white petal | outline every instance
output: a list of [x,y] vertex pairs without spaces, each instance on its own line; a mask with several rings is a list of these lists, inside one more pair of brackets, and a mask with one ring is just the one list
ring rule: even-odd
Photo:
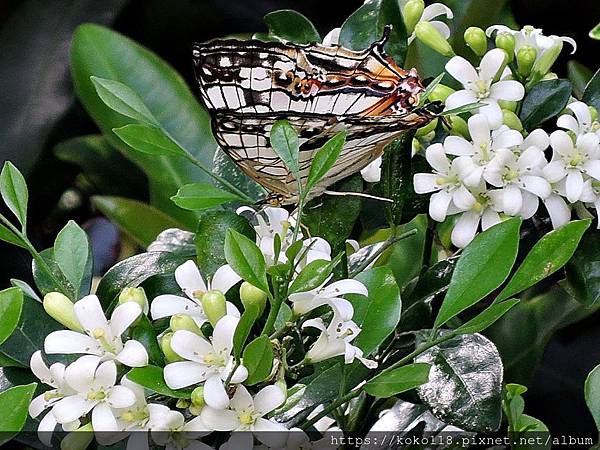
[[445,191],[441,191],[432,195],[430,199],[429,208],[429,214],[431,218],[439,222],[443,222],[445,219],[448,211],[448,207],[452,199],[452,194]]
[[481,61],[480,66],[480,78],[483,80],[493,80],[499,73],[504,64],[506,56],[504,50],[495,48],[491,50],[484,55]]
[[445,5],[441,3],[434,3],[424,8],[420,21],[429,21],[433,18],[438,17],[444,15],[449,19],[453,19],[453,13],[451,9]]
[[175,271],[175,278],[177,283],[188,297],[193,298],[194,291],[207,291],[207,287],[202,277],[196,264],[192,259],[177,267]]
[[469,104],[477,102],[477,98],[473,91],[467,89],[454,92],[447,97],[445,101],[445,109],[448,110],[454,109]]
[[471,208],[474,204],[476,200],[470,191],[461,185],[460,187],[453,191],[452,195],[452,199],[455,206],[461,210],[467,210]]
[[557,160],[551,162],[543,168],[543,173],[545,178],[551,183],[555,183],[563,179],[567,175],[567,171],[566,171],[562,162]]
[[536,213],[539,206],[539,198],[536,196],[525,191],[522,192],[523,196],[523,205],[520,214],[524,220],[528,219],[532,217]]
[[38,379],[44,383],[52,386],[57,387],[56,385],[50,383],[52,376],[42,357],[42,352],[38,350],[31,355],[30,362],[30,367],[33,373]]
[[229,397],[224,387],[220,376],[216,375],[211,375],[206,380],[204,386],[204,400],[209,407],[217,409],[224,409],[228,407],[230,402]]
[[448,136],[444,142],[444,147],[447,153],[451,155],[462,156],[469,156],[474,154],[474,150],[473,145],[462,137],[454,136]]
[[[586,130],[591,126],[592,120],[590,111],[588,105],[582,102],[574,102],[566,106],[576,115],[577,122],[582,129],[581,131]],[[578,134],[580,130],[574,131]]]
[[523,145],[524,148],[528,148],[534,146],[538,148],[543,151],[550,145],[549,135],[542,129],[536,129],[529,134],[524,140]]
[[116,307],[111,317],[110,324],[110,328],[114,336],[121,336],[142,313],[142,308],[137,303],[131,302],[126,302]]
[[97,340],[83,334],[74,331],[66,330],[61,330],[50,333],[45,339],[44,344],[44,351],[48,354],[73,354],[84,353],[98,355],[102,355],[105,353]]
[[523,142],[523,138],[520,132],[511,129],[500,132],[494,136],[493,149],[510,148],[518,146]]
[[550,135],[550,139],[551,145],[554,151],[561,155],[568,156],[572,155],[574,150],[573,142],[566,132],[560,130],[556,130]]
[[271,229],[276,233],[280,234],[283,230],[283,222],[289,220],[289,214],[287,210],[283,208],[275,207],[266,207],[263,212],[267,217]]
[[548,164],[548,163],[542,150],[537,147],[532,146],[524,150],[518,160],[518,165],[519,169],[523,170],[529,168],[538,168],[543,167]]
[[438,21],[431,21],[430,24],[439,31],[442,36],[447,39],[450,37],[451,33],[449,26],[442,22]]
[[521,191],[518,187],[513,185],[509,185],[503,189],[503,209],[508,215],[515,216],[519,213],[522,208],[522,198]]
[[204,316],[201,306],[197,303],[189,299],[179,296],[169,294],[165,294],[156,297],[152,302],[150,308],[152,319],[159,319],[165,317],[169,317],[175,314],[182,313],[187,313],[187,314]]
[[302,324],[302,328],[308,328],[306,327],[316,328],[322,331],[326,330],[326,326],[321,318],[314,318],[316,319],[311,319],[307,320]]
[[136,398],[135,394],[132,390],[125,386],[117,385],[111,389],[107,398],[107,402],[111,407],[116,408],[127,408],[134,405],[136,402]]
[[74,303],[74,311],[81,325],[86,331],[93,330],[97,328],[104,329],[108,328],[108,322],[105,316],[97,296],[95,295],[89,295]]
[[118,428],[116,419],[109,405],[105,403],[100,403],[93,409],[92,414],[92,426],[95,432],[104,432],[117,431]]
[[477,114],[469,118],[468,123],[469,132],[472,139],[475,147],[482,145],[488,146],[490,142],[490,136],[491,134],[490,125],[485,115],[481,114]]
[[540,177],[536,176],[525,176],[521,177],[523,189],[524,189],[542,198],[543,199],[548,197],[551,193],[551,187],[549,183],[544,179]]
[[361,295],[368,296],[368,291],[365,285],[359,281],[350,279],[346,279],[344,280],[336,281],[323,289],[322,294],[329,297],[336,296],[353,293]]
[[472,241],[477,231],[479,225],[480,217],[478,213],[472,211],[468,211],[463,213],[456,223],[452,232],[451,237],[452,242],[456,247],[462,248]]
[[475,82],[479,79],[478,75],[475,69],[465,58],[459,56],[455,56],[449,60],[445,67],[447,72],[466,87]]
[[437,143],[431,145],[427,148],[425,153],[426,159],[432,168],[441,173],[447,173],[450,167],[450,163],[447,157],[445,152],[444,147],[441,143]]
[[517,101],[521,100],[524,96],[525,90],[522,84],[517,81],[509,80],[504,81],[499,81],[493,84],[490,88],[490,97],[499,100],[513,101]]
[[181,357],[191,361],[204,364],[204,356],[208,355],[214,352],[213,346],[205,339],[192,332],[185,330],[178,330],[173,335],[171,341],[171,347]]
[[568,114],[562,114],[557,120],[557,125],[559,128],[563,128],[571,131],[576,134],[580,133],[579,132],[579,125],[576,119],[572,115]]
[[600,137],[594,133],[587,133],[583,135],[580,135],[577,139],[577,147],[585,153],[593,157],[597,157],[598,151],[599,141]]
[[204,407],[200,416],[207,427],[216,431],[229,431],[236,430],[240,425],[240,423],[235,412],[230,410],[215,409],[210,407]]
[[224,265],[219,268],[215,273],[211,281],[211,288],[219,291],[225,294],[232,287],[240,281],[241,277],[235,273],[235,271],[228,265]]
[[333,298],[329,300],[329,303],[337,314],[341,317],[342,320],[351,320],[354,313],[354,309],[352,303],[345,299],[341,298]]
[[261,418],[258,418],[255,423],[254,426],[255,435],[257,439],[270,448],[285,448],[287,439],[289,434],[287,429],[281,424]]
[[569,170],[566,181],[566,189],[567,199],[572,203],[578,201],[582,194],[583,190],[583,178],[581,173],[577,170]]
[[44,445],[48,447],[52,447],[51,439],[54,431],[56,427],[57,423],[53,413],[49,411],[41,420],[38,426],[38,438]]
[[498,213],[490,208],[486,208],[482,215],[481,220],[482,230],[484,231],[501,222],[501,220]]
[[181,361],[167,364],[164,369],[164,378],[167,385],[172,389],[178,389],[196,384],[205,380],[206,376],[207,368],[206,366],[195,362],[187,361]]
[[87,392],[92,383],[93,383],[97,367],[100,362],[100,358],[92,355],[85,355],[69,365],[65,371],[65,380],[76,392]]
[[339,36],[341,29],[342,28],[334,28],[323,38],[322,45],[326,46],[330,46],[337,45],[339,41]]
[[[243,382],[247,379],[248,375],[248,371],[246,367],[243,365],[239,365],[241,366],[238,366],[235,372],[231,378],[231,383],[234,384],[238,384]],[[233,367],[233,366],[230,368],[228,368],[227,374],[229,374]]]
[[414,175],[413,182],[414,191],[418,194],[423,194],[438,191],[440,187],[437,182],[438,175],[429,173],[418,173]]
[[57,392],[55,389],[53,390],[49,390],[42,394],[35,397],[31,402],[28,409],[29,414],[32,418],[36,418],[38,416],[47,408],[59,399],[53,399],[49,401],[45,399],[45,394],[48,393],[52,394]]
[[483,101],[486,105],[479,108],[479,113],[485,115],[492,129],[497,129],[502,125],[503,119],[503,114],[500,107],[496,101],[490,98]]
[[571,217],[571,213],[568,207],[563,198],[557,195],[552,195],[545,200],[544,203],[546,207],[552,222],[553,226],[555,229],[569,222]]
[[282,405],[286,401],[286,396],[280,387],[273,385],[269,385],[259,391],[254,397],[254,408],[256,412],[263,416]]
[[183,430],[186,434],[191,435],[195,437],[200,437],[200,436],[208,434],[208,432],[212,431],[202,420],[201,416],[197,416],[189,421],[184,425]]
[[91,386],[100,389],[106,389],[115,385],[117,376],[117,370],[116,365],[114,361],[110,360],[111,361],[106,361],[100,364],[96,370]]
[[96,403],[95,401],[89,401],[78,395],[75,395],[66,397],[58,401],[54,406],[50,414],[53,414],[58,423],[65,423],[75,421],[89,412]]
[[583,167],[586,173],[593,178],[597,180],[600,180],[600,160],[593,160],[586,162]]
[[230,354],[233,347],[233,337],[236,328],[239,322],[239,318],[227,315],[220,319],[215,326],[213,333],[212,344],[214,348],[217,352],[223,352],[228,355]]
[[234,395],[231,400],[231,409],[236,411],[255,410],[254,401],[252,397],[248,391],[245,386],[238,386]]
[[508,27],[504,25],[492,25],[487,28],[485,32],[488,37],[492,36],[494,32],[505,32],[514,33],[514,30],[512,30]]
[[366,166],[360,171],[361,175],[366,182],[374,183],[380,181],[381,177],[381,166],[382,158],[380,157],[370,163]]
[[130,367],[143,367],[148,365],[148,356],[147,352],[145,348],[139,341],[133,340],[128,340],[125,344],[122,350],[116,355],[116,359],[123,364]]

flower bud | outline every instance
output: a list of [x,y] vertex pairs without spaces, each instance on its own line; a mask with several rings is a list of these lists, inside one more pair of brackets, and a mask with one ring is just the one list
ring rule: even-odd
[[203,295],[201,301],[204,312],[212,326],[215,326],[219,319],[226,315],[226,301],[225,297],[222,292],[215,290],[210,290]]
[[542,53],[533,66],[532,73],[532,78],[536,78],[540,79],[549,72],[553,65],[556,61],[562,50],[563,46],[563,41],[556,39],[551,47],[543,51]]
[[409,0],[405,5],[402,11],[402,16],[405,24],[406,30],[409,35],[414,31],[415,27],[421,18],[425,7],[424,0]]
[[558,75],[554,72],[548,72],[547,74],[543,76],[542,81],[553,80],[554,80],[558,79]]
[[497,100],[500,107],[504,110],[515,112],[518,105],[518,102],[514,101],[501,100]]
[[168,332],[161,337],[160,342],[161,349],[166,358],[167,362],[174,362],[184,360],[171,348],[171,341],[174,333]]
[[185,409],[189,407],[191,403],[190,400],[182,398],[179,398],[176,403],[176,408],[183,409]]
[[192,405],[201,408],[205,405],[204,396],[204,387],[202,386],[198,386],[192,391],[191,395],[191,399]]
[[455,53],[445,37],[429,22],[419,22],[415,28],[415,34],[420,41],[435,51],[447,57],[451,57],[455,55]]
[[502,49],[506,52],[508,57],[507,61],[512,62],[514,58],[515,46],[515,38],[510,33],[506,32],[501,32],[496,35],[495,42],[496,47]]
[[451,125],[450,134],[464,137],[466,139],[470,139],[470,136],[467,123],[465,120],[458,116],[451,116],[447,118]]
[[591,106],[588,107],[590,112],[592,122],[598,121],[599,115],[598,116],[598,111],[595,107]]
[[503,117],[503,123],[509,127],[510,128],[518,131],[522,131],[523,129],[522,123],[515,113],[511,111],[502,109]]
[[202,332],[191,316],[182,313],[178,313],[171,316],[170,323],[170,327],[172,331],[185,330],[189,331],[200,336],[203,336]]
[[265,308],[267,296],[265,292],[249,283],[244,281],[240,287],[240,298],[242,303],[246,309],[251,305],[257,305],[261,315]]
[[420,137],[426,136],[430,132],[434,131],[438,123],[438,119],[436,118],[428,123],[428,124],[416,130],[415,136]]
[[94,437],[93,429],[91,422],[87,424],[80,427],[76,430],[69,433],[62,439],[60,446],[61,450],[85,450],[89,446],[92,441]]
[[465,30],[464,37],[465,42],[477,56],[482,56],[486,53],[487,49],[487,38],[484,31],[478,27],[470,27]]
[[44,296],[43,302],[43,306],[47,314],[49,315],[58,322],[71,330],[83,333],[84,331],[77,318],[74,312],[74,306],[72,301],[63,294],[58,292],[50,292]]
[[279,387],[286,397],[287,399],[288,394],[288,390],[287,385],[285,379],[284,379],[281,378],[277,380],[275,384],[278,388]]
[[448,96],[455,92],[455,90],[449,87],[442,84],[437,84],[432,91],[429,96],[428,100],[433,101],[438,101],[445,102]]
[[145,315],[148,311],[148,301],[144,289],[140,287],[130,287],[122,290],[120,294],[118,299],[118,303],[121,304],[128,302],[133,302],[138,304],[142,309]]
[[520,48],[517,54],[517,62],[519,74],[524,77],[528,77],[536,61],[537,55],[537,50],[530,46],[524,46]]

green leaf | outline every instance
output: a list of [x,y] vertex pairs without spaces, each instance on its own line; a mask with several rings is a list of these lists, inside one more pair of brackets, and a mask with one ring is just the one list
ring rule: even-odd
[[[501,396],[503,376],[502,361],[494,344],[478,333],[455,337],[423,353],[414,360],[417,362],[426,363],[432,366],[428,382],[416,389],[422,401],[428,405],[435,416],[448,423],[468,431],[487,433],[496,431],[500,425],[502,416],[501,409]],[[430,333],[424,332],[421,337],[426,339]]]
[[454,270],[449,288],[436,319],[434,328],[438,329],[449,320],[484,298],[504,282],[508,276],[516,258],[519,241],[520,218],[512,218],[498,224],[478,235],[464,250]]
[[22,280],[11,278],[10,281],[12,286],[18,288],[22,291],[24,295],[39,302],[42,302],[42,300],[30,285]]
[[[40,265],[34,259],[32,262],[32,273],[36,286],[40,292],[44,295],[50,292],[57,291],[62,292],[66,295],[73,301],[77,301],[75,290],[70,284],[61,270],[56,261],[53,248],[43,250],[40,254],[41,258],[45,261],[51,272],[53,277],[49,275],[46,271],[41,269]],[[91,283],[91,277],[85,280],[85,285],[89,286]],[[91,269],[86,268],[85,274],[91,274]],[[91,259],[87,261],[91,266]],[[57,280],[59,284],[54,281]]]
[[299,165],[298,161],[299,155],[299,141],[297,133],[294,127],[287,120],[279,120],[273,124],[270,134],[270,142],[271,146],[275,152],[298,181],[299,178]]
[[512,307],[519,303],[519,299],[512,299],[493,304],[480,313],[472,319],[455,329],[455,332],[462,334],[471,334],[478,333],[486,329],[507,313]]
[[584,93],[582,97],[582,101],[589,105],[594,107],[600,111],[600,68],[590,80],[586,86]]
[[130,329],[130,335],[131,339],[138,341],[144,346],[148,354],[150,363],[151,364],[159,366],[164,366],[164,357],[159,345],[156,333],[151,322],[145,314],[142,314],[136,321]]
[[485,103],[475,102],[476,103],[471,103],[455,108],[443,111],[444,112],[439,113],[439,116],[443,117],[462,114],[464,113],[471,112],[485,105]]
[[523,101],[520,115],[520,119],[525,129],[530,131],[536,128],[544,122],[560,113],[566,106],[571,95],[572,89],[571,83],[568,80],[560,79],[543,81],[535,85],[527,94]]
[[10,161],[6,161],[0,174],[0,192],[5,203],[17,218],[24,229],[27,221],[27,214],[28,192],[26,181],[21,173]]
[[136,150],[150,155],[161,156],[176,156],[185,158],[189,158],[189,154],[170,138],[165,133],[163,130],[152,125],[142,124],[130,124],[123,127],[113,129],[113,132],[126,144]]
[[589,33],[589,37],[596,40],[600,40],[600,23],[591,29]]
[[239,196],[206,183],[196,183],[184,185],[180,188],[175,196],[171,197],[172,201],[181,208],[189,210],[198,210],[211,208],[222,204],[234,201],[244,201]]
[[600,232],[595,229],[591,229],[586,232],[582,238],[579,246],[566,266],[566,271],[568,284],[565,287],[570,294],[580,303],[587,306],[599,305],[600,295]]
[[248,377],[245,383],[249,385],[253,385],[265,380],[270,374],[272,369],[274,356],[271,342],[267,335],[261,335],[249,343],[244,350],[243,355],[243,362],[248,371]]
[[0,344],[6,341],[16,328],[18,325],[21,315],[23,304],[23,293],[19,288],[13,287],[0,291]]
[[567,64],[568,77],[571,82],[573,86],[573,92],[577,98],[581,98],[585,90],[586,85],[592,77],[593,73],[589,68],[575,60],[569,60]]
[[0,445],[4,444],[17,434],[23,427],[28,416],[28,408],[38,383],[32,383],[27,385],[16,386],[6,390],[0,394],[0,410],[4,412],[0,418]]
[[412,178],[412,141],[414,136],[414,132],[407,132],[388,146],[383,154],[381,183],[384,197],[393,201],[393,203],[385,203],[385,209],[386,217],[391,226],[401,224],[403,208],[405,200],[409,192],[413,190]]
[[127,373],[127,378],[132,381],[139,384],[148,389],[159,394],[174,398],[189,399],[191,396],[191,389],[184,389],[174,390],[169,388],[164,380],[163,369],[157,366],[147,365],[149,366],[138,368],[134,368]]
[[354,278],[363,283],[367,288],[369,294],[367,298],[361,295],[349,294],[345,297],[353,304],[354,314],[353,319],[362,331],[352,343],[363,350],[365,358],[373,353],[388,336],[393,333],[400,319],[402,305],[399,288],[390,269],[386,267],[379,267],[368,270],[358,275]]
[[92,199],[93,204],[108,218],[142,247],[147,247],[156,237],[161,232],[169,228],[190,229],[174,218],[169,216],[153,207],[142,202],[121,197],[105,196],[94,196]]
[[137,93],[126,85],[118,81],[91,76],[90,79],[94,86],[99,97],[108,107],[121,114],[144,123],[154,125],[158,123]]
[[54,253],[55,259],[61,271],[74,289],[76,298],[79,298],[84,281],[90,278],[92,273],[92,262],[91,247],[86,232],[81,229],[72,219],[58,234],[54,246]]
[[339,40],[340,45],[355,50],[360,50],[368,48],[375,42],[381,40],[386,25],[393,25],[389,38],[384,47],[387,54],[391,56],[399,66],[403,65],[406,56],[407,46],[407,35],[400,7],[400,3],[396,0],[372,0],[364,4],[346,19],[341,28]]
[[584,390],[586,403],[594,419],[597,428],[600,432],[600,365],[594,368],[589,374],[585,382]]
[[254,242],[245,236],[234,230],[231,229],[227,231],[225,242],[225,258],[227,262],[232,268],[241,278],[262,290],[268,293],[269,289],[266,276],[266,266],[264,258],[261,251]]
[[431,365],[422,363],[414,363],[394,369],[390,371],[386,371],[380,374],[368,381],[364,388],[367,393],[376,397],[387,398],[412,389],[428,382]]
[[327,141],[314,155],[311,163],[305,188],[305,192],[309,192],[327,173],[334,165],[342,150],[346,139],[347,133],[346,131],[342,131]]
[[234,357],[239,361],[240,357],[242,356],[242,351],[254,324],[256,320],[260,315],[260,308],[256,304],[251,304],[244,310],[236,327],[233,338]]
[[303,15],[293,10],[278,10],[265,15],[264,20],[268,26],[270,35],[286,41],[303,44],[320,42],[321,38],[314,25]]
[[195,242],[198,264],[203,274],[212,275],[221,266],[226,264],[224,249],[226,234],[229,229],[234,230],[253,240],[255,239],[255,230],[245,218],[231,211],[206,211],[200,217],[198,221],[198,226],[196,231]]
[[420,96],[419,105],[420,106],[424,105],[434,89],[440,84],[445,75],[445,73],[441,73],[434,79],[428,84],[423,92]]
[[11,244],[22,248],[27,249],[27,246],[24,241],[4,225],[0,224],[0,240],[4,241]]
[[299,292],[306,292],[315,289],[323,284],[331,274],[333,267],[330,261],[324,260],[314,260],[305,266],[293,281],[288,290],[288,295]]
[[[267,191],[250,177],[243,173],[237,165],[220,147],[215,153],[213,161],[213,172],[223,179],[227,180],[230,184],[235,186],[250,197],[258,201],[260,199],[264,198]],[[225,187],[217,181],[214,183],[219,187]]]
[[503,300],[521,292],[560,269],[570,260],[576,250],[583,235],[591,223],[591,219],[585,219],[568,223],[556,230],[551,231],[536,243],[508,283],[496,299],[496,301]]

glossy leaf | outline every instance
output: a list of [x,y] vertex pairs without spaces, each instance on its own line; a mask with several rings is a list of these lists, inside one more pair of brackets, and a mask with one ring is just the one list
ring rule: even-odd
[[591,223],[590,219],[585,219],[568,223],[556,230],[551,231],[536,243],[495,301],[499,301],[508,298],[524,290],[552,274],[564,266],[571,258],[576,250],[583,235]]
[[225,258],[227,262],[238,275],[242,278],[265,292],[269,292],[269,288],[266,276],[266,266],[264,258],[261,251],[254,242],[245,236],[234,230],[231,229],[227,231],[225,242]]
[[499,428],[502,416],[501,409],[501,396],[503,376],[502,361],[494,344],[478,333],[455,337],[421,354],[415,361],[432,365],[428,382],[417,389],[419,396],[438,418],[450,424],[467,430],[486,433],[495,431]]
[[600,40],[600,23],[590,30],[589,35],[592,39],[599,40]]
[[235,358],[239,361],[246,342],[252,330],[252,328],[255,322],[260,315],[260,309],[258,305],[254,304],[250,304],[244,310],[236,327],[233,338],[233,349]]
[[[75,288],[71,285],[62,272],[56,261],[53,248],[43,250],[40,254],[41,258],[45,261],[52,275],[51,277],[34,259],[32,262],[32,273],[36,286],[40,292],[44,295],[50,292],[57,291],[62,292],[66,295],[73,301],[77,301]],[[91,263],[91,259],[87,259],[90,266],[90,268],[86,268],[85,274],[91,274]],[[83,282],[87,286],[91,281],[91,276]]]
[[0,224],[0,240],[22,248],[27,248],[27,247],[24,241],[4,225]]
[[172,201],[181,208],[194,211],[198,210],[211,208],[226,203],[237,201],[244,201],[240,197],[227,191],[218,188],[210,184],[204,183],[186,184],[180,188],[175,196],[171,197]]
[[31,384],[13,387],[0,393],[0,410],[4,412],[0,417],[0,445],[4,444],[17,434],[23,427],[28,416],[28,408],[38,383],[31,383]]
[[[222,149],[218,149],[215,153],[213,161],[213,172],[230,183],[235,186],[251,198],[255,199],[257,202],[266,196],[267,191],[250,177],[243,173],[237,165]],[[224,187],[216,180],[215,184],[220,187]]]
[[195,234],[188,231],[175,228],[170,228],[159,233],[155,240],[148,246],[148,252],[165,252],[191,254],[195,253],[195,248],[194,244]]
[[270,142],[271,146],[275,152],[281,159],[297,180],[299,177],[299,165],[298,161],[299,155],[299,141],[297,133],[293,126],[285,120],[279,120],[273,124],[270,134]]
[[469,334],[478,333],[486,329],[507,313],[512,307],[519,303],[519,299],[512,299],[493,304],[480,313],[472,319],[455,329],[455,332],[462,334]]
[[158,342],[157,335],[148,317],[143,313],[136,321],[130,329],[130,337],[143,345],[148,354],[150,364],[160,366],[164,366],[164,357]]
[[430,364],[418,363],[414,363],[384,372],[368,381],[364,388],[367,393],[376,397],[387,398],[415,388],[423,384],[428,382],[430,368]]
[[586,403],[594,419],[597,428],[600,432],[600,366],[596,366],[589,374],[585,382],[584,390]]
[[243,361],[244,365],[248,370],[248,377],[245,383],[249,385],[253,385],[265,380],[270,374],[272,369],[274,356],[271,342],[267,335],[261,335],[249,343],[244,350],[243,355]]
[[[508,276],[515,261],[519,243],[519,230],[521,223],[521,218],[512,218],[496,225],[478,235],[464,250],[454,270],[448,291],[435,321],[436,330],[464,310],[472,306],[485,297],[504,282]],[[490,270],[491,266],[495,270]]]
[[268,26],[270,35],[286,41],[302,44],[320,42],[321,40],[320,36],[314,25],[303,15],[293,10],[278,10],[265,15],[264,20]]
[[139,384],[153,392],[170,397],[174,398],[189,399],[191,396],[191,389],[184,389],[174,390],[169,388],[164,380],[163,369],[159,367],[151,365],[148,366],[139,368],[134,368],[127,373],[127,378],[132,381]]
[[21,280],[12,278],[10,280],[12,286],[18,288],[22,291],[24,295],[39,302],[43,301],[42,300],[31,286],[27,283]]
[[175,156],[188,158],[189,154],[176,143],[166,135],[164,131],[155,126],[144,124],[130,124],[123,127],[113,129],[113,131],[124,143],[138,151],[148,154],[158,156]]
[[585,90],[586,85],[593,76],[593,72],[589,68],[575,60],[570,60],[567,64],[568,77],[572,84],[574,93],[577,98],[581,98]]
[[323,284],[331,274],[333,268],[330,261],[324,260],[314,260],[305,266],[291,284],[288,290],[288,294],[291,294],[299,292],[306,292],[317,288]]
[[76,298],[79,298],[85,280],[91,277],[92,268],[91,259],[92,261],[91,248],[87,234],[73,221],[69,221],[62,230],[58,233],[54,246],[54,253],[55,259],[61,271],[74,289]]
[[334,165],[342,150],[345,143],[347,133],[346,131],[342,131],[327,141],[314,155],[311,163],[305,188],[305,192],[309,192],[314,187],[319,180],[321,180]]
[[360,50],[368,48],[374,43],[382,39],[384,32],[384,27],[391,24],[393,26],[389,38],[384,47],[387,54],[391,56],[399,66],[403,65],[406,56],[407,46],[407,35],[403,20],[399,2],[395,0],[370,0],[360,7],[343,23],[340,33],[340,45],[355,50]]
[[382,188],[384,197],[393,201],[392,203],[386,202],[385,207],[385,211],[386,217],[391,226],[397,225],[401,223],[404,203],[409,191],[413,191],[412,178],[412,141],[414,136],[414,132],[408,132],[387,146],[383,156],[381,178]]
[[600,111],[600,68],[593,76],[588,83],[585,88],[584,93],[582,97],[582,101],[595,108]]
[[22,310],[23,304],[23,292],[18,288],[14,287],[0,291],[0,344],[6,341],[18,325]]
[[28,193],[26,181],[21,173],[10,161],[6,161],[0,174],[0,192],[5,203],[17,218],[22,226],[25,227],[27,220],[27,213]]
[[589,229],[584,235],[579,246],[566,266],[567,279],[568,283],[566,287],[570,294],[578,301],[584,305],[589,306],[598,304],[600,297],[600,273],[598,269],[600,266],[600,231],[593,229]]
[[520,118],[524,128],[530,131],[538,127],[547,120],[559,114],[566,106],[572,91],[572,87],[569,81],[562,79],[551,80],[543,81],[537,84],[528,92],[523,101],[520,114]]
[[156,237],[161,232],[170,228],[188,229],[184,224],[149,205],[142,202],[121,197],[105,196],[94,196],[92,199],[93,204],[108,218],[112,221],[142,247],[147,247]]

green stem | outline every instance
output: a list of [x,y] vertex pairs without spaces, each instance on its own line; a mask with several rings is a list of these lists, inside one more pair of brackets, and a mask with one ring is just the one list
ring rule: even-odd
[[225,385],[225,390],[227,390],[231,382],[231,380],[234,374],[240,366],[240,361],[238,360],[236,360],[235,364],[231,371],[228,375],[226,381],[225,379],[224,387]]

